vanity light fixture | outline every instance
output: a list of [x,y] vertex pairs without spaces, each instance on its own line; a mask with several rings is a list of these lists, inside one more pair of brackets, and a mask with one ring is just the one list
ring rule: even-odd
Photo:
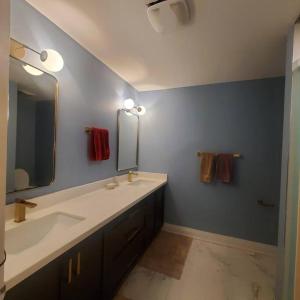
[[141,116],[145,114],[146,112],[146,108],[143,106],[137,106],[136,108],[138,115],[142,115]]
[[141,116],[145,114],[146,112],[146,108],[143,106],[139,106],[134,104],[136,103],[130,98],[127,98],[129,99],[124,100],[124,108],[128,114],[129,115],[136,114]]
[[135,106],[135,105],[134,101],[130,98],[129,98],[125,100],[124,101],[124,108],[128,110],[130,110],[134,108]]
[[45,68],[50,71],[54,72],[58,72],[63,69],[64,63],[62,56],[56,51],[52,49],[44,49],[40,54],[40,59]]
[[36,68],[29,65],[23,65],[23,69],[28,73],[34,76],[39,76],[43,74],[43,73],[45,73],[40,70]]
[[[64,65],[64,61],[60,53],[55,50],[51,49],[45,49],[40,52],[32,48],[20,43],[15,40],[11,38],[11,47],[10,52],[11,56],[19,59],[23,59],[26,55],[26,51],[28,50],[39,55],[39,58],[44,67],[49,71],[54,72],[58,72],[63,69]],[[29,73],[36,76],[38,76],[39,75],[35,74]]]

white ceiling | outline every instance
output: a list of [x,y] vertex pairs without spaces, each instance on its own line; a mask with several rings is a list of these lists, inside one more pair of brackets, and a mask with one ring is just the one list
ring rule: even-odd
[[300,0],[189,0],[192,13],[192,22],[187,26],[176,32],[163,35],[156,33],[152,28],[147,18],[145,0],[26,0],[32,5],[122,77],[140,91],[158,89],[262,78],[284,75],[285,55],[285,41],[289,26],[293,24],[300,12]]

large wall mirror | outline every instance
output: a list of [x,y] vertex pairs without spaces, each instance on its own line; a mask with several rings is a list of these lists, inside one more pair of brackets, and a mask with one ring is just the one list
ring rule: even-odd
[[139,130],[139,116],[125,110],[119,110],[118,113],[118,168],[117,166],[118,171],[127,170],[133,169],[138,167],[138,152]]
[[10,62],[9,99],[8,143],[7,154],[7,193],[49,185],[53,182],[55,174],[55,140],[56,118],[56,106],[58,90],[58,84],[56,78],[35,66],[28,63],[22,60],[18,57],[13,57],[11,52]]

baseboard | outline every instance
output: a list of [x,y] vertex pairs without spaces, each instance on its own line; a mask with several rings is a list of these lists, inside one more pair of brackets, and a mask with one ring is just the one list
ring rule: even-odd
[[275,246],[246,240],[232,237],[213,233],[203,231],[191,228],[165,223],[162,230],[169,232],[179,234],[200,240],[216,244],[219,244],[228,247],[240,249],[246,251],[265,254],[266,255],[277,256],[277,247]]

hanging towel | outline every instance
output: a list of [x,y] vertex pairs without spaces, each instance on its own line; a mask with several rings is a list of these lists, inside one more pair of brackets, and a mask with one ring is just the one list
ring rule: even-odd
[[107,129],[97,128],[91,128],[90,141],[90,159],[94,161],[98,161],[105,160],[109,159],[110,155],[109,138],[109,133]]
[[232,182],[233,176],[233,154],[218,154],[216,162],[216,179],[221,181],[221,182],[229,184]]
[[212,153],[202,153],[201,157],[202,157],[201,163],[201,167],[200,180],[205,183],[211,183],[213,179],[215,171],[215,155]]

